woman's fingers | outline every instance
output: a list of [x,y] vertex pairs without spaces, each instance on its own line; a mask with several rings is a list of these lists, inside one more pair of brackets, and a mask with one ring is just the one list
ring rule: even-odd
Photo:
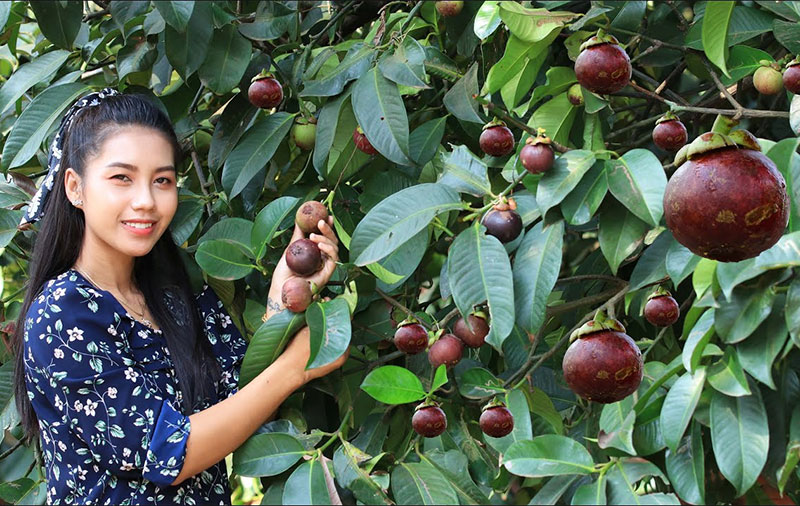
[[338,244],[338,240],[332,227],[332,217],[329,217],[329,221],[331,221],[331,225],[322,220],[320,220],[318,224],[318,228],[322,235],[330,240],[335,244]]

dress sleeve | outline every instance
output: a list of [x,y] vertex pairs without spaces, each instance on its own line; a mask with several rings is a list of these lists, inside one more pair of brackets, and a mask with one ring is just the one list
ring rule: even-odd
[[239,372],[247,346],[246,342],[219,298],[209,285],[204,285],[203,289],[196,299],[201,314],[207,337],[211,343],[214,354],[220,366],[221,376],[218,386],[218,393],[220,402],[238,391]]
[[26,316],[24,336],[24,364],[29,396],[42,428],[43,448],[66,448],[69,433],[83,442],[76,450],[78,454],[117,475],[127,478],[143,477],[161,487],[170,485],[179,474],[184,462],[190,426],[189,418],[180,412],[173,399],[164,398],[146,364],[142,365],[133,356],[125,338],[118,335],[112,311],[95,300],[98,294],[75,285],[66,284],[62,287],[45,290],[32,304]]

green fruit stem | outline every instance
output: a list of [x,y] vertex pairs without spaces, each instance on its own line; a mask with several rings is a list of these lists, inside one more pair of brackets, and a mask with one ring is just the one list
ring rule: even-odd
[[725,135],[729,134],[734,127],[738,125],[739,121],[724,115],[717,115],[712,127],[711,131],[719,133]]

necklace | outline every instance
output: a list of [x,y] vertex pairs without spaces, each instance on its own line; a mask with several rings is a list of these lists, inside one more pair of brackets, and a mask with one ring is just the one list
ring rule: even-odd
[[[153,327],[152,322],[144,317],[145,315],[146,307],[143,300],[140,311],[132,310],[133,306],[129,303],[123,298],[119,295],[117,295],[117,299],[126,311],[134,312],[134,316],[138,316],[138,318],[142,323],[151,328]],[[95,281],[87,274],[83,271],[76,268],[73,268],[88,280],[95,286],[102,289],[100,285]]]

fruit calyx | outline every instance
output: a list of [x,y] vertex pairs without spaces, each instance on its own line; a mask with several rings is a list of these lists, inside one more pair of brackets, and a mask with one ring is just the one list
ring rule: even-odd
[[260,73],[252,77],[250,82],[253,83],[259,80],[270,78],[275,79],[274,74],[273,74],[269,72],[265,69],[263,69]]
[[537,131],[537,135],[529,137],[525,140],[526,145],[537,145],[541,144],[550,145],[552,144],[552,140],[547,136],[543,128],[539,128]]
[[594,333],[609,330],[624,333],[627,331],[621,322],[608,316],[604,310],[600,309],[595,314],[594,319],[587,322],[582,326],[574,331],[570,337],[570,343],[578,339],[586,337]]
[[740,129],[734,131],[727,135],[719,132],[707,132],[697,137],[692,143],[688,144],[679,150],[675,157],[674,162],[676,166],[682,165],[687,159],[690,160],[700,155],[719,149],[730,147],[736,147],[758,151],[762,150],[755,136],[746,130]]
[[670,296],[672,295],[670,291],[669,291],[665,288],[663,286],[659,285],[656,290],[655,290],[649,295],[647,299],[648,301],[654,298],[664,296]]
[[503,121],[498,118],[495,117],[493,120],[485,124],[482,128],[484,131],[490,128],[501,126],[499,127],[507,127],[507,124]]
[[667,111],[664,115],[659,118],[656,122],[657,125],[667,121],[678,120],[679,120],[679,117],[671,111]]
[[591,47],[603,44],[612,44],[619,45],[619,41],[612,35],[606,33],[600,28],[595,35],[591,37],[581,44],[580,51],[584,50]]

